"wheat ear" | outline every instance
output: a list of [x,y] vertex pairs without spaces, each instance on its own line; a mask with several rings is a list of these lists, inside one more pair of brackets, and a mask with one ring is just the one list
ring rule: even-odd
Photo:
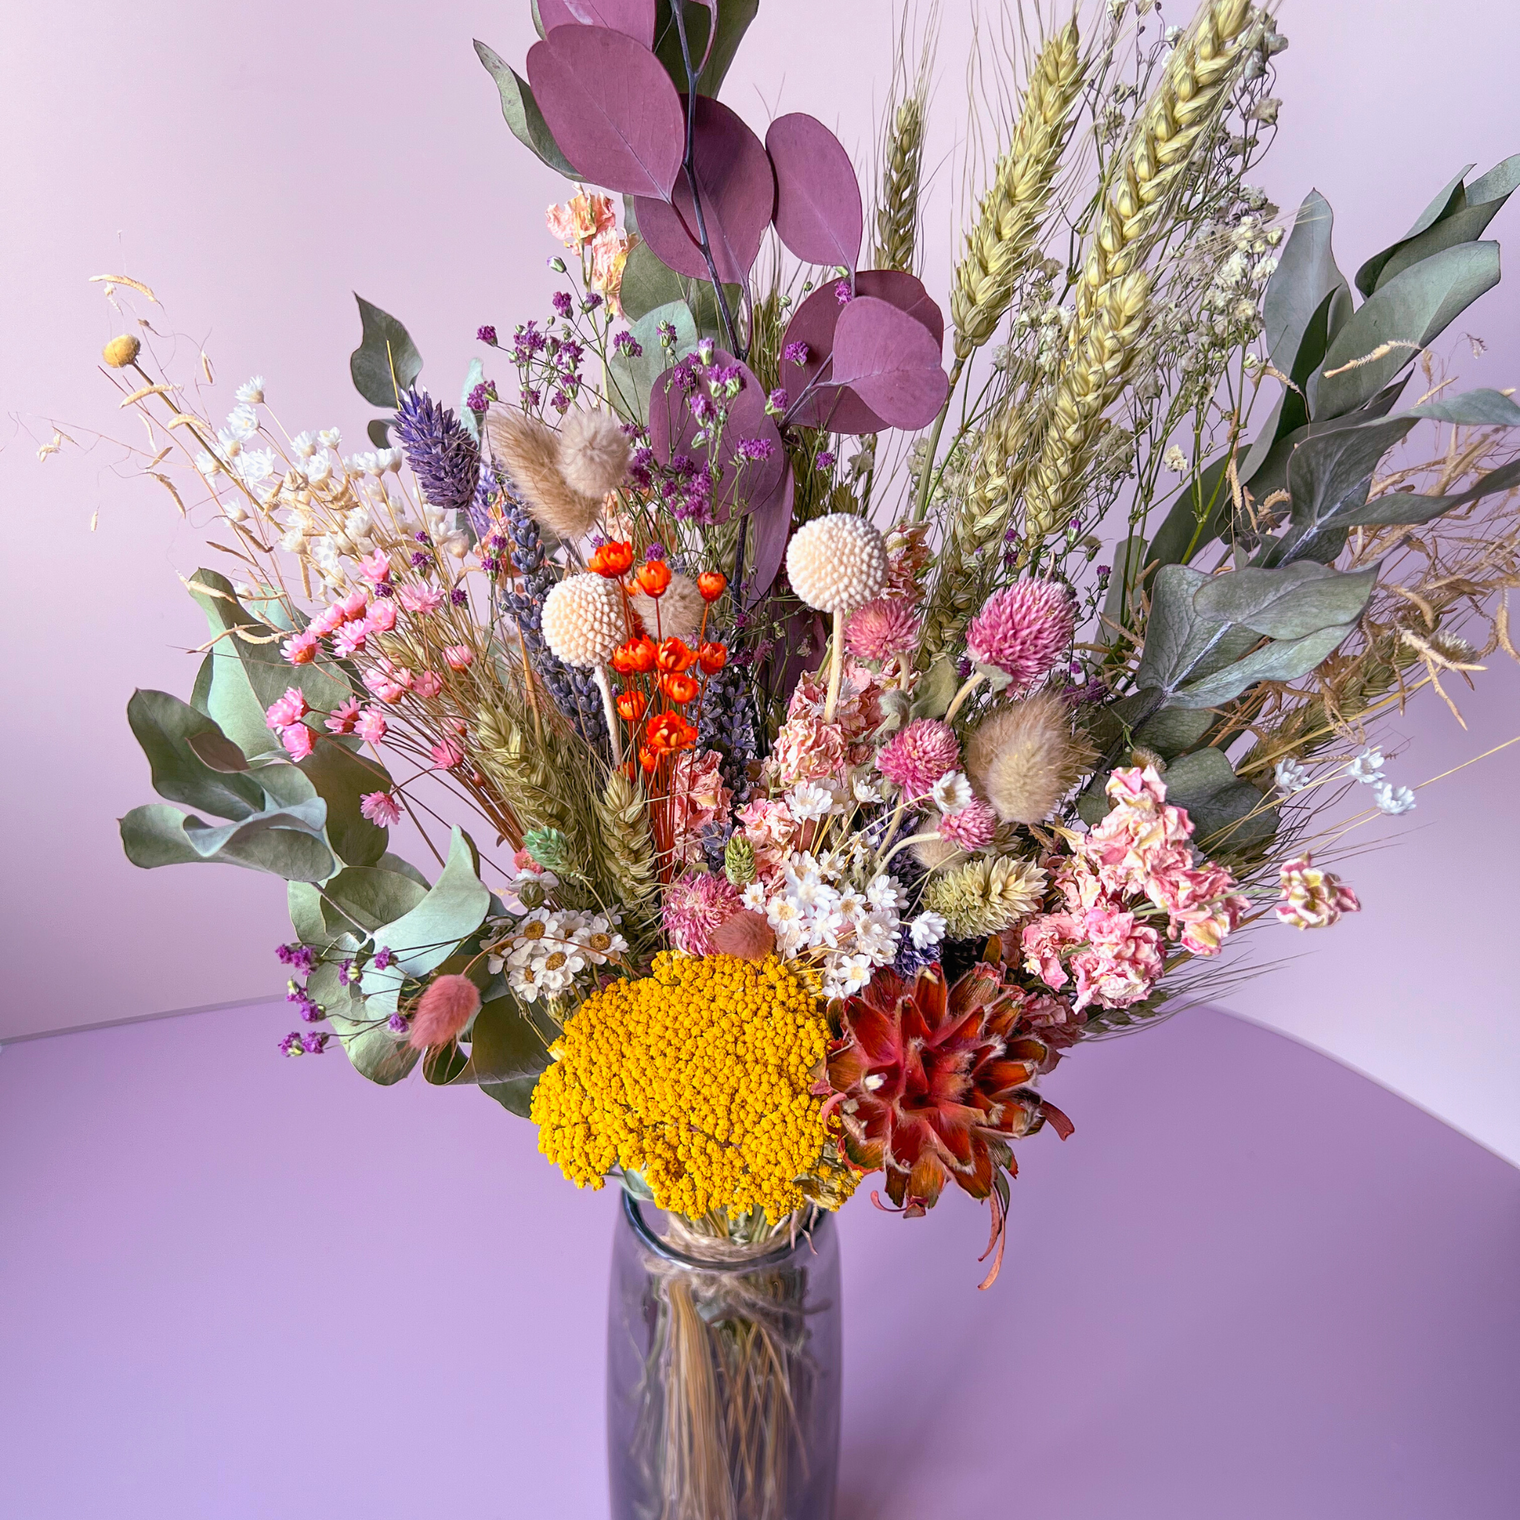
[[621,769],[610,772],[605,789],[594,798],[594,813],[598,825],[597,848],[602,858],[605,875],[616,891],[619,900],[626,912],[637,913],[649,910],[658,887],[654,845],[646,803],[639,790]]
[[897,108],[885,146],[876,222],[876,267],[911,273],[916,263],[925,118],[925,103],[917,91],[903,99]]
[[957,357],[963,359],[991,338],[1010,304],[1015,286],[1038,250],[1038,238],[1054,180],[1075,118],[1074,109],[1085,75],[1075,17],[1039,52],[1011,141],[998,162],[991,184],[985,194],[951,289],[951,312]]

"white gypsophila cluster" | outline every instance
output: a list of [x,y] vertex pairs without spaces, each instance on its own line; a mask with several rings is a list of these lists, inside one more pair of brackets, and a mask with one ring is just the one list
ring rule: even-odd
[[620,916],[540,906],[518,921],[497,918],[487,921],[493,935],[486,943],[488,968],[494,976],[505,971],[509,986],[525,1001],[552,1000],[569,990],[578,975],[627,951],[627,942],[618,931]]
[[1268,226],[1260,212],[1247,209],[1231,225],[1205,230],[1206,245],[1223,254],[1213,269],[1200,306],[1201,316],[1216,347],[1233,348],[1257,338],[1261,329],[1261,301],[1267,283],[1279,262],[1274,250],[1282,240],[1282,229]]
[[782,869],[768,880],[755,880],[745,888],[741,898],[748,909],[764,915],[775,934],[777,952],[786,958],[815,960],[823,972],[823,992],[826,997],[844,997],[863,988],[877,968],[891,964],[900,948],[904,926],[900,914],[909,899],[899,880],[887,873],[878,873],[858,887],[844,874],[842,856],[817,857],[807,852],[794,852]]

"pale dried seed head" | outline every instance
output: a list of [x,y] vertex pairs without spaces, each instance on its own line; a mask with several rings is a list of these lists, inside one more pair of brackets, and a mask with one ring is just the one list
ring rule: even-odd
[[544,423],[508,406],[493,405],[486,414],[485,429],[495,461],[507,470],[535,521],[557,538],[574,542],[586,536],[596,524],[601,510],[600,497],[591,497],[573,488],[560,469],[559,436]]

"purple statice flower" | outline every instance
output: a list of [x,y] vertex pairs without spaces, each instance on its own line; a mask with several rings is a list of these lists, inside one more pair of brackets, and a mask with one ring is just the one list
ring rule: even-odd
[[275,952],[280,963],[289,966],[299,976],[309,976],[316,966],[316,952],[310,947],[297,943],[280,945]]
[[440,511],[467,511],[475,494],[480,468],[480,452],[476,443],[451,410],[434,401],[427,393],[411,388],[403,397],[393,425],[403,446],[408,463],[430,505]]
[[487,380],[479,383],[471,389],[466,401],[467,408],[474,413],[485,413],[490,403],[498,399],[494,381]]
[[320,1054],[324,1053],[331,1036],[324,1032],[309,1031],[301,1035],[300,1042],[303,1053],[308,1054]]
[[673,323],[662,322],[657,325],[656,333],[662,344],[674,344],[677,337],[677,331]]
[[775,445],[771,440],[762,438],[742,439],[735,448],[735,456],[742,462],[760,462],[768,460],[775,455]]
[[321,1007],[310,995],[305,987],[292,980],[288,983],[287,1000],[297,1005],[305,1022],[317,1022],[323,1015]]
[[414,567],[419,568],[432,564],[432,556],[426,552],[420,550],[413,553],[411,557],[411,563]]
[[433,542],[430,535],[425,531],[419,531],[413,535],[414,541],[426,547],[431,547]]
[[558,412],[563,413],[568,410],[571,404],[571,398],[566,389],[562,388],[556,390],[551,398],[551,407]]
[[552,304],[555,311],[559,316],[569,318],[573,308],[573,301],[571,295],[565,291],[556,291],[552,297]]
[[404,1034],[408,1032],[409,1027],[406,1017],[398,1011],[390,1016],[388,1023],[388,1027],[394,1034]]
[[281,1054],[287,1057],[302,1054],[300,1032],[293,1031],[280,1040],[278,1047]]
[[497,332],[495,326],[487,324],[480,327],[477,331],[477,341],[492,346],[497,346]]
[[584,298],[581,303],[582,312],[591,313],[600,308],[603,303],[603,296],[593,291]]
[[469,602],[469,592],[462,587],[455,587],[450,593],[450,603],[455,606],[467,606]]
[[350,958],[340,962],[338,970],[338,979],[341,986],[348,986],[351,982],[355,982],[359,979],[354,975],[354,960]]
[[527,365],[534,356],[544,350],[548,341],[546,335],[538,330],[536,322],[531,320],[517,327],[514,333],[512,354],[514,361],[519,365]]
[[914,945],[910,934],[903,933],[893,965],[894,972],[905,980],[912,981],[923,967],[934,964],[939,958],[939,949],[937,945],[921,950]]
[[848,304],[853,298],[854,294],[849,279],[840,279],[835,286],[835,294],[838,304],[842,306]]
[[628,358],[640,358],[643,354],[643,348],[634,336],[631,331],[624,330],[617,333],[614,338],[613,343],[614,352],[625,354]]
[[386,598],[392,597],[395,593],[395,589],[393,585],[387,582],[383,582],[377,584],[372,587],[373,592],[377,597]]
[[789,363],[800,366],[804,366],[809,362],[810,352],[808,344],[802,341],[796,341],[786,345],[783,350],[783,358]]
[[655,540],[647,546],[645,553],[646,561],[655,561],[667,559],[667,551],[665,545]]
[[789,395],[786,389],[778,387],[772,390],[768,396],[766,409],[768,414],[773,415],[784,414],[789,406]]
[[521,390],[521,400],[524,410],[531,410],[537,408],[540,404],[542,399],[541,392],[534,388],[526,387]]
[[816,456],[815,465],[820,472],[827,472],[833,469],[836,462],[836,456],[831,450],[823,450]]
[[388,947],[383,947],[374,954],[373,965],[376,970],[384,971],[389,967],[394,959],[394,952]]

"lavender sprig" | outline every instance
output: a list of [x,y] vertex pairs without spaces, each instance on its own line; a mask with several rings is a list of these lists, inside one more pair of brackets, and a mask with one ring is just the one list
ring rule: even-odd
[[393,422],[411,468],[430,506],[439,511],[469,512],[475,499],[480,472],[480,449],[450,409],[434,401],[427,393],[412,388],[404,394]]

